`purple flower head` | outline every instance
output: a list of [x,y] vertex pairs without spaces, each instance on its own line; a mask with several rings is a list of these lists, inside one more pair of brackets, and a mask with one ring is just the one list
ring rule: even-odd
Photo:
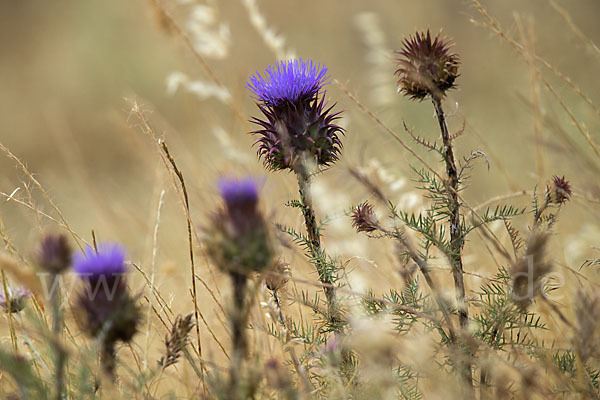
[[254,209],[258,202],[258,186],[257,181],[248,177],[239,179],[233,178],[223,178],[218,181],[218,186],[220,190],[220,194],[229,210],[240,209]]
[[274,66],[268,66],[263,77],[258,73],[249,77],[250,81],[247,86],[256,96],[258,100],[268,107],[275,107],[285,103],[290,103],[295,104],[299,101],[306,102],[312,100],[326,83],[327,77],[327,68],[311,61],[306,62],[301,59],[281,61]]
[[264,79],[259,73],[251,77],[247,86],[257,96],[259,110],[264,114],[265,119],[253,118],[252,122],[260,127],[252,133],[260,136],[256,142],[258,153],[267,169],[276,170],[288,169],[296,172],[306,162],[319,166],[327,166],[338,160],[342,145],[339,137],[344,134],[344,129],[335,123],[341,112],[332,112],[334,106],[328,106],[325,100],[325,93],[320,91],[327,82],[327,69],[311,61],[298,60],[282,61],[275,66],[268,66]]
[[206,243],[209,254],[219,268],[227,272],[254,271],[261,271],[269,265],[272,254],[268,226],[258,206],[261,181],[250,177],[239,178],[227,177],[217,181],[225,206],[213,214],[211,224],[206,231]]
[[84,253],[78,253],[74,255],[74,270],[82,279],[89,278],[93,280],[100,278],[103,274],[106,278],[109,278],[126,273],[125,256],[125,249],[117,244],[105,243],[98,246],[98,253],[92,248],[87,246]]

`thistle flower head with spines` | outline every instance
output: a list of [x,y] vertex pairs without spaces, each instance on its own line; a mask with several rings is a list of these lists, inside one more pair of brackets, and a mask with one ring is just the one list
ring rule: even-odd
[[397,61],[398,67],[396,73],[399,77],[398,86],[400,91],[412,99],[421,100],[429,96],[440,99],[445,97],[446,91],[455,87],[455,80],[459,76],[458,71],[460,60],[458,55],[450,51],[452,43],[440,34],[432,38],[429,29],[425,32],[417,32],[403,41],[403,48],[396,52],[400,57]]
[[288,169],[294,171],[305,162],[311,162],[319,166],[327,166],[338,160],[342,145],[340,138],[344,133],[344,129],[334,123],[339,117],[341,112],[332,112],[334,105],[328,107],[325,101],[325,93],[322,89],[327,83],[327,68],[313,62],[306,62],[301,59],[281,61],[276,65],[267,67],[263,77],[258,73],[250,77],[248,88],[255,94],[258,106],[265,118],[253,118],[252,122],[261,127],[253,133],[261,137],[254,143],[258,145],[258,154],[263,160],[265,167],[272,170],[283,170]]
[[555,175],[547,186],[546,193],[547,198],[549,203],[561,205],[567,202],[570,198],[572,194],[572,190],[569,181],[566,180],[564,176],[560,177]]
[[376,215],[371,204],[364,202],[355,208],[351,216],[352,220],[352,225],[356,230],[358,232],[365,232],[369,233],[374,231],[378,229],[379,223]]
[[218,185],[225,206],[213,215],[211,224],[207,229],[206,243],[209,254],[217,266],[226,272],[234,272],[261,271],[270,264],[272,255],[269,231],[263,216],[258,207],[259,199],[259,184],[257,180],[249,177],[240,179],[230,177],[219,180]]
[[125,249],[118,244],[104,243],[99,245],[97,251],[88,246],[83,253],[74,254],[74,270],[88,287],[79,294],[76,308],[82,316],[80,321],[83,329],[92,337],[103,335],[104,342],[109,344],[118,341],[129,342],[137,331],[141,313],[135,299],[130,295],[125,282],[125,276],[127,269],[125,262]]

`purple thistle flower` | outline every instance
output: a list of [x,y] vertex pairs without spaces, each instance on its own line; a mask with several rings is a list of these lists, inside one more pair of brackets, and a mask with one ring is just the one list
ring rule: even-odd
[[98,339],[101,343],[100,354],[101,363],[105,371],[110,375],[114,374],[116,351],[115,346],[117,341],[130,342],[137,331],[141,316],[141,311],[136,302],[136,298],[130,295],[125,280],[123,276],[127,270],[125,263],[125,249],[118,244],[104,243],[99,246],[97,252],[92,248],[88,246],[83,253],[74,254],[74,270],[85,283],[84,289],[80,293],[76,301],[75,309],[81,328],[91,337]]
[[344,129],[333,123],[339,118],[340,112],[330,113],[335,105],[328,107],[324,99],[325,93],[320,90],[327,84],[326,79],[327,69],[311,61],[307,63],[299,60],[282,61],[276,66],[268,66],[264,78],[258,74],[250,77],[248,87],[257,97],[259,108],[266,118],[265,119],[253,118],[252,122],[261,128],[253,132],[261,137],[256,141],[259,157],[263,158],[264,165],[270,170],[296,169],[306,161],[311,161],[320,166],[327,166],[337,161],[342,145],[339,136],[344,134]]
[[272,254],[267,225],[258,207],[259,197],[259,181],[249,177],[237,179],[230,177],[219,180],[218,184],[225,206],[213,215],[210,227],[207,231],[206,243],[209,253],[219,267],[228,272],[246,269],[261,271],[269,264]]
[[306,62],[301,59],[282,61],[274,66],[268,66],[263,78],[257,71],[255,75],[250,76],[250,82],[246,85],[256,96],[258,100],[267,106],[278,106],[286,102],[294,104],[299,100],[308,101],[312,100],[326,83],[327,77],[327,68],[314,63],[313,61]]
[[218,181],[218,185],[222,197],[228,209],[245,208],[243,209],[254,208],[258,202],[258,186],[256,181],[251,178],[247,177],[242,179],[230,178],[224,178]]
[[103,275],[107,278],[113,277],[117,275],[121,275],[125,273],[127,269],[125,263],[125,249],[121,246],[117,244],[104,243],[99,246],[97,253],[91,246],[87,246],[84,253],[78,253],[74,255],[74,270],[82,278],[88,278],[95,281]]

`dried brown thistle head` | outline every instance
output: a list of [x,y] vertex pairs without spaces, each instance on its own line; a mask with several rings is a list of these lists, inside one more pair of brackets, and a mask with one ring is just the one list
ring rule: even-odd
[[451,42],[439,33],[433,40],[428,29],[427,32],[416,32],[414,36],[410,36],[403,41],[403,48],[396,52],[400,57],[397,61],[399,67],[396,72],[399,77],[398,85],[401,92],[412,99],[422,100],[429,95],[439,99],[443,98],[447,90],[455,87],[454,81],[459,76],[458,69],[460,62],[458,55],[450,52]]
[[551,181],[547,184],[546,193],[547,198],[549,203],[554,204],[561,205],[567,202],[570,198],[572,194],[572,191],[570,183],[564,177],[554,176]]
[[364,202],[355,208],[351,216],[352,220],[352,224],[355,229],[359,232],[373,232],[379,227],[379,223],[376,215],[371,204]]
[[288,281],[290,276],[290,271],[289,264],[282,259],[280,257],[274,264],[270,271],[267,272],[265,278],[265,283],[268,289],[272,291],[277,291],[281,289]]

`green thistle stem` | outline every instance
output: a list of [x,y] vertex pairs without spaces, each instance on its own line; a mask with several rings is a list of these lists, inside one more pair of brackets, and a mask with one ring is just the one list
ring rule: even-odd
[[[443,156],[446,168],[448,200],[448,205],[450,216],[450,258],[455,289],[460,326],[464,332],[468,331],[469,322],[468,305],[465,299],[465,293],[464,274],[462,256],[462,250],[464,242],[460,211],[460,204],[458,199],[459,181],[457,168],[453,151],[453,145],[449,134],[440,96],[432,95],[432,99],[442,136],[443,144]],[[472,389],[472,374],[470,361],[467,359],[459,363],[459,368],[463,377]],[[466,353],[464,357],[470,357]]]
[[[52,294],[51,302],[52,306],[52,328],[54,337],[53,339],[55,354],[55,376],[56,398],[58,400],[64,399],[64,368],[66,360],[66,355],[65,351],[62,347],[61,340],[62,342],[63,318],[61,308],[61,298],[60,285],[57,285],[55,290]],[[57,274],[50,274],[51,284],[51,288],[59,277]]]
[[302,204],[302,210],[308,235],[311,245],[310,250],[311,254],[316,261],[315,264],[319,277],[319,281],[323,284],[323,290],[325,294],[327,302],[329,319],[335,326],[339,321],[339,311],[337,307],[337,299],[334,285],[336,277],[333,271],[329,271],[323,260],[324,258],[324,253],[321,248],[321,238],[316,220],[310,189],[310,177],[304,165],[296,168],[300,199]]
[[233,292],[233,307],[230,313],[230,317],[232,342],[232,355],[230,369],[230,399],[239,399],[244,398],[241,388],[241,373],[243,370],[243,364],[247,355],[247,341],[246,332],[247,314],[245,305],[245,301],[248,279],[243,273],[231,272],[230,274]]

